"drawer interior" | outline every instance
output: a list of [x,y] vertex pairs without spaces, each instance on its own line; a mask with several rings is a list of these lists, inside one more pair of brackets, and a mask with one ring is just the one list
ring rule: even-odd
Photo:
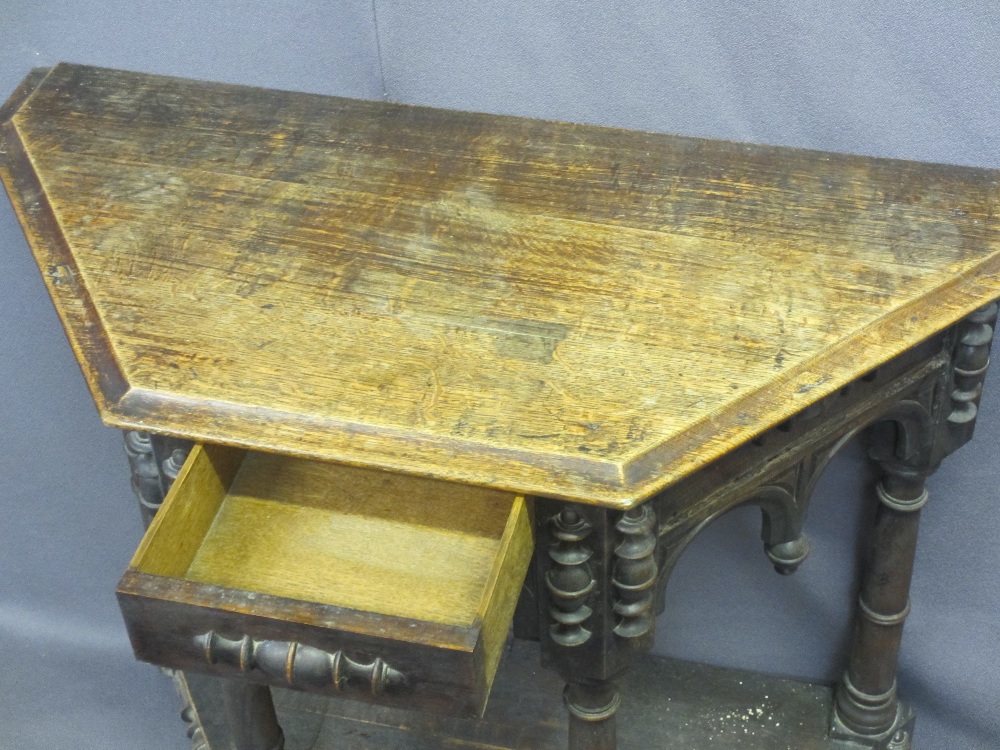
[[[471,624],[483,612],[492,565],[501,548],[513,498],[508,493],[478,490],[475,505],[469,506],[468,487],[251,451],[235,469],[230,485],[198,498],[206,501],[196,529],[185,523],[158,529],[135,563],[138,570],[217,585],[379,613],[451,624]],[[178,534],[198,544],[177,544]]]
[[[216,591],[213,606],[257,611],[272,619],[289,610],[273,602],[307,602],[319,607],[325,627],[335,627],[344,612],[382,618],[368,620],[380,637],[390,631],[396,640],[441,641],[444,633],[472,635],[477,689],[489,691],[533,546],[526,499],[511,493],[316,461],[214,446],[196,446],[130,564],[131,581],[151,576],[174,579],[200,591]],[[354,616],[349,627],[356,636],[359,620]],[[386,623],[410,623],[411,627],[392,627]]]

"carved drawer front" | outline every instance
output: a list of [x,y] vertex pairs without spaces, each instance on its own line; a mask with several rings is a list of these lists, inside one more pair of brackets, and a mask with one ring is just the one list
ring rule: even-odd
[[212,446],[194,448],[117,588],[119,600],[137,658],[157,664],[394,705],[477,716],[484,708],[531,555],[533,541],[525,498],[508,493],[320,462]]

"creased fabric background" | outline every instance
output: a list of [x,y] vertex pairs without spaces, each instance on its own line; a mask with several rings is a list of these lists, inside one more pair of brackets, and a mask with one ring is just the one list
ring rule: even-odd
[[[34,67],[67,61],[245,84],[882,156],[1000,168],[1000,6],[992,3],[760,1],[688,2],[381,0],[247,0],[136,2],[122,0],[6,0],[0,3],[0,99]],[[177,749],[188,747],[170,683],[153,667],[133,662],[114,599],[114,586],[142,534],[118,432],[102,427],[9,204],[0,199],[0,667],[0,746],[16,750]],[[818,489],[807,526],[814,552],[797,576],[782,579],[772,572],[759,546],[759,517],[749,508],[723,517],[687,550],[668,588],[668,611],[658,620],[658,653],[830,682],[843,667],[861,530],[871,510],[872,474],[857,445],[851,445],[830,466]],[[976,440],[947,461],[931,481],[901,662],[900,691],[918,710],[917,750],[1000,748],[1000,389],[995,372],[988,381]]]

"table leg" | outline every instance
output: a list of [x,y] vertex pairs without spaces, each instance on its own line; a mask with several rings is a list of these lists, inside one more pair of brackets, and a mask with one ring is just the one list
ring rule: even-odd
[[[225,731],[213,734],[226,735],[222,742],[237,750],[282,750],[284,739],[274,711],[270,688],[236,679],[218,679],[226,724]],[[191,447],[191,442],[138,431],[124,431],[125,448],[132,474],[132,486],[139,502],[144,525],[149,525],[183,464]],[[202,720],[202,710],[182,671],[172,675],[184,704],[181,715],[187,726],[193,750],[221,750]]]
[[617,686],[611,681],[594,681],[590,682],[569,682],[563,695],[569,716],[569,750],[615,750],[617,745],[616,736],[616,713],[621,701]]
[[567,681],[564,698],[568,713],[570,750],[613,750],[616,746],[615,717],[620,701],[616,680],[626,671],[635,655],[651,649],[654,629],[654,600],[658,569],[656,559],[656,516],[650,503],[622,512],[599,508],[539,499],[536,511],[536,594],[540,618],[538,627],[544,665],[554,669]]
[[221,680],[221,690],[227,723],[231,736],[233,747],[237,750],[282,750],[284,743],[283,733],[278,723],[270,690],[267,686],[260,685],[237,679]]
[[909,593],[921,509],[926,502],[925,473],[914,468],[890,464],[884,464],[884,474],[878,485],[879,503],[858,601],[853,639],[848,668],[837,691],[832,729],[833,736],[865,741],[868,746],[895,750],[910,747],[913,714],[897,700],[896,677],[898,657],[904,621],[909,612]]

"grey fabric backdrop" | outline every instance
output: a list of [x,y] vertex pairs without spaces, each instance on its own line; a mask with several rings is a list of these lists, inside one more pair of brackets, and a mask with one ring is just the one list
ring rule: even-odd
[[[623,126],[686,134],[1000,168],[1000,11],[994,3],[966,3],[960,8],[929,2],[667,2],[500,0],[485,4],[454,0],[299,0],[137,3],[129,0],[0,0],[0,99],[32,68],[62,60],[265,86]],[[141,534],[118,433],[101,425],[8,202],[0,199],[0,728],[0,747],[24,750],[139,748],[180,750],[186,746],[170,685],[154,668],[133,662],[111,592]],[[658,652],[819,680],[835,680],[842,665],[856,568],[858,531],[870,510],[871,476],[857,446],[849,446],[823,477],[808,524],[814,554],[797,576],[776,577],[761,554],[756,514],[738,510],[711,527],[685,554],[668,590],[668,610],[658,623]],[[995,571],[1000,563],[1000,460],[1000,386],[995,373],[988,384],[976,441],[948,461],[932,480],[902,656],[900,690],[919,710],[917,749],[1000,748],[1000,586]]]

